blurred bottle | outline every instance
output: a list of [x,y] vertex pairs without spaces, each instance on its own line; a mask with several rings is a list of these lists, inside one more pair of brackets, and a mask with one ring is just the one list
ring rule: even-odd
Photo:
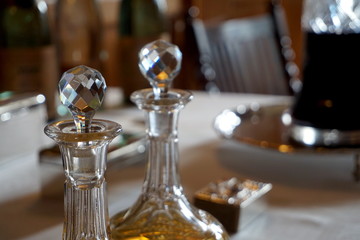
[[101,64],[100,55],[101,51],[102,31],[100,12],[99,7],[96,0],[58,0],[56,6],[55,12],[56,16],[56,25],[57,43],[60,68],[60,74],[61,74],[69,69],[79,65],[85,65],[101,71]]
[[47,103],[48,117],[51,119],[56,117],[56,109],[55,104],[56,92],[56,88],[58,77],[55,46],[51,38],[48,16],[48,10],[46,2],[42,0],[1,0],[0,5],[0,91],[13,91],[18,93],[31,92],[38,92],[45,95]]
[[146,44],[157,39],[161,39],[170,41],[170,35],[168,31],[166,12],[167,6],[165,0],[122,0],[119,9],[119,22],[118,26],[119,36],[119,59],[118,63],[119,69],[119,77],[120,85],[123,89],[125,99],[128,100],[131,93],[137,90],[149,87],[147,81],[140,73],[138,65],[138,54],[140,49]]
[[302,27],[305,35],[305,55],[303,73],[303,86],[295,101],[292,111],[293,125],[291,136],[297,141],[306,145],[314,146],[316,145],[327,146],[360,145],[360,116],[358,109],[360,98],[359,91],[360,85],[357,59],[360,53],[360,1],[316,0],[306,0],[304,6],[302,20]]

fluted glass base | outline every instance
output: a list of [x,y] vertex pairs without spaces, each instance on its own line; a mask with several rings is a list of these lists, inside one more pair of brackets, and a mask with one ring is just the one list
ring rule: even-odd
[[74,240],[78,239],[81,240],[85,239],[90,240],[110,240],[110,232],[108,218],[108,213],[105,186],[105,181],[100,186],[96,186],[92,188],[81,189],[76,187],[70,183],[66,182],[65,185],[65,217],[63,233],[63,240]]

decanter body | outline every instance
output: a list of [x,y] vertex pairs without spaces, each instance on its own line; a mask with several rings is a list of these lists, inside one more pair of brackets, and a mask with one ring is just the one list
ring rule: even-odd
[[[145,239],[152,240],[169,239],[173,240],[228,239],[227,234],[220,223],[209,214],[192,206],[185,196],[180,182],[178,170],[178,119],[180,110],[193,98],[191,92],[175,89],[169,90],[168,82],[163,79],[154,79],[155,74],[160,78],[165,75],[170,77],[171,71],[166,73],[166,69],[171,69],[176,65],[171,57],[176,55],[176,49],[162,41],[157,41],[149,45],[145,53],[152,58],[151,64],[143,63],[142,67],[152,66],[155,72],[149,73],[152,89],[145,89],[134,92],[131,96],[131,100],[141,109],[145,111],[147,130],[147,139],[148,149],[146,173],[141,194],[135,204],[127,210],[119,213],[111,218],[112,239],[117,240],[126,240]],[[164,55],[160,54],[164,50]],[[169,60],[173,65],[169,64]]]

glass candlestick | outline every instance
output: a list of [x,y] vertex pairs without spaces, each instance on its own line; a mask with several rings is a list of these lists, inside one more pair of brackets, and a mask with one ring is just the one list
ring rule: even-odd
[[92,120],[93,115],[102,102],[106,86],[105,82],[100,73],[93,69],[83,66],[79,66],[64,73],[59,83],[61,100],[71,111],[74,117],[74,121],[70,120],[60,121],[50,124],[45,127],[45,133],[59,145],[62,156],[65,175],[65,195],[64,200],[65,210],[65,214],[63,233],[63,240],[73,240],[77,239],[86,240],[107,240],[111,239],[110,234],[109,221],[105,188],[106,183],[104,176],[106,165],[107,146],[121,131],[121,126],[117,123],[105,120]]
[[111,218],[112,239],[117,240],[124,239],[131,240],[186,239],[196,240],[205,239],[228,239],[228,235],[220,223],[209,214],[192,206],[183,193],[183,188],[180,182],[178,170],[178,146],[177,125],[180,110],[192,99],[192,94],[187,91],[176,89],[170,89],[171,82],[180,70],[181,53],[177,47],[164,41],[159,40],[146,45],[140,52],[140,69],[154,89],[145,89],[134,92],[131,96],[131,100],[146,113],[148,154],[147,158],[148,164],[141,194],[135,204],[127,210],[119,213]]

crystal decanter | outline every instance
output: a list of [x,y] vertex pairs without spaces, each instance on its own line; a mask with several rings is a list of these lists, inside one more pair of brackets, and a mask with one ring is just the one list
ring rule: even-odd
[[177,124],[180,110],[192,99],[192,94],[187,91],[176,89],[170,89],[171,82],[180,70],[181,60],[182,55],[178,47],[162,40],[158,40],[144,46],[139,52],[139,66],[142,73],[149,81],[152,87],[134,92],[131,96],[131,100],[141,109],[145,111],[146,121],[148,154],[147,159],[147,167],[141,195],[133,206],[126,210],[117,214],[111,218],[112,239],[117,240],[158,240],[162,239],[173,240],[228,239],[228,235],[221,224],[211,215],[192,206],[185,196],[180,182],[178,170],[178,147]]
[[103,120],[92,119],[96,111],[100,106],[103,99],[106,88],[106,84],[104,79],[98,71],[84,66],[80,66],[69,70],[64,73],[59,83],[60,96],[62,103],[68,107],[73,116],[74,120],[68,120],[55,122],[45,127],[45,133],[59,145],[62,156],[65,175],[65,194],[64,201],[65,209],[64,213],[65,217],[64,221],[63,236],[63,240],[107,240],[111,239],[110,234],[109,221],[105,188],[106,183],[104,176],[106,165],[107,146],[121,131],[121,126],[114,122]]
[[360,146],[360,116],[357,112],[360,96],[358,91],[360,87],[358,62],[353,60],[360,54],[360,1],[318,0],[305,0],[302,15],[302,25],[304,45],[304,58],[302,74],[302,89],[295,97],[291,111],[292,121],[289,134],[292,140],[305,146],[338,148]]

